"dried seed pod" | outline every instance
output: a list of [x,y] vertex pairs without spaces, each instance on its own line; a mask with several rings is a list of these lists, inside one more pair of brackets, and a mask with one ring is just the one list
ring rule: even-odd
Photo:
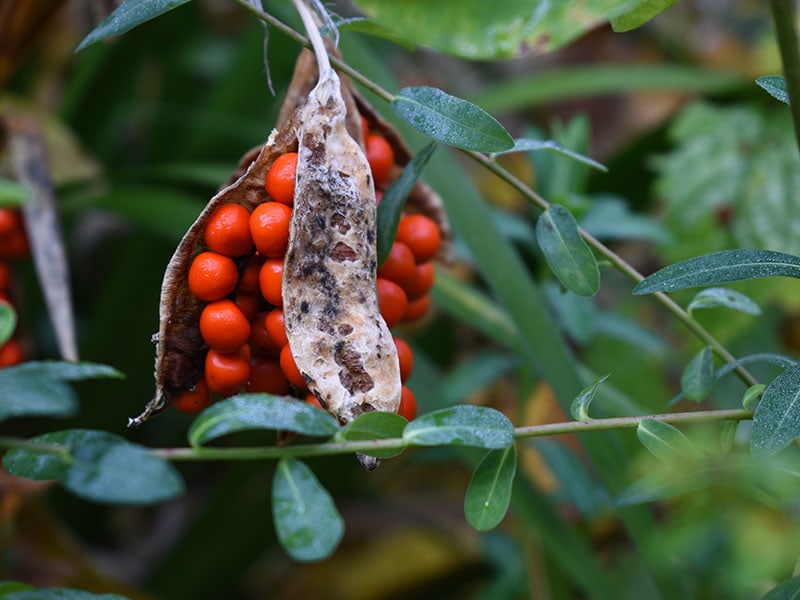
[[376,204],[371,173],[362,149],[347,131],[347,108],[341,93],[340,81],[333,70],[322,68],[318,85],[310,92],[300,118],[297,179],[289,245],[284,264],[283,296],[286,331],[295,361],[310,390],[327,410],[346,423],[365,411],[376,410],[396,412],[400,401],[401,388],[398,358],[391,334],[379,311],[376,291]]

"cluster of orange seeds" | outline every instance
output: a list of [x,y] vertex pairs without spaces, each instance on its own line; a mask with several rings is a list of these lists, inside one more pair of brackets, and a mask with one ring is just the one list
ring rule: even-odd
[[[298,154],[290,152],[277,157],[267,173],[264,184],[269,200],[260,204],[251,212],[239,204],[227,203],[217,208],[205,226],[203,250],[193,258],[188,274],[188,286],[193,295],[206,303],[199,319],[200,334],[208,347],[202,376],[194,389],[178,397],[172,405],[185,412],[197,412],[210,404],[215,396],[228,396],[241,391],[297,396],[322,409],[314,394],[310,394],[292,355],[284,324],[282,289],[284,257],[288,246]],[[378,271],[377,289],[380,311],[389,328],[421,318],[430,306],[429,292],[434,280],[433,258],[442,242],[438,225],[426,216],[415,214],[402,216],[389,257]],[[394,152],[383,136],[369,131],[366,120],[362,120],[367,157],[375,182],[378,201],[389,182],[394,162]],[[402,382],[412,374],[414,359],[410,345],[395,336]],[[416,415],[416,401],[412,392],[403,384],[399,414],[410,420]]]
[[[12,280],[11,261],[28,256],[29,252],[28,242],[19,209],[7,208],[0,208],[0,300],[12,304],[11,292]],[[23,361],[24,353],[18,334],[14,334],[4,345],[0,346],[0,368],[10,366]]]

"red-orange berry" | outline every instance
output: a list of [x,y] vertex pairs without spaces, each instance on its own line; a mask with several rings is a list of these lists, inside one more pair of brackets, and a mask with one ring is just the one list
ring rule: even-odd
[[247,391],[253,393],[266,393],[278,395],[288,395],[290,392],[289,382],[282,370],[278,360],[269,358],[256,358],[251,361],[251,367],[249,381],[247,387]]
[[286,251],[288,245],[290,225],[292,210],[289,206],[280,202],[266,202],[257,206],[250,215],[249,226],[251,236],[259,253],[268,257],[281,257]]
[[238,204],[230,203],[218,207],[211,216],[204,231],[204,240],[211,250],[229,257],[235,257],[242,256],[250,252],[253,244],[249,229],[249,220],[250,214],[246,208]]
[[283,305],[282,293],[281,289],[283,270],[283,261],[280,259],[269,259],[264,262],[261,268],[259,276],[259,282],[261,294],[265,300],[274,306],[279,307]]
[[251,334],[249,340],[250,347],[254,354],[275,358],[278,358],[281,348],[271,338],[265,326],[265,318],[268,312],[260,312],[251,320]]
[[417,410],[416,399],[414,394],[407,386],[403,385],[402,387],[401,400],[398,410],[398,414],[410,421],[415,418]]
[[182,412],[193,414],[201,411],[210,405],[212,401],[208,388],[204,380],[202,379],[197,382],[194,389],[186,392],[173,401],[172,406]]
[[22,228],[16,229],[5,235],[0,236],[0,258],[17,259],[29,255],[30,249],[26,232]]
[[265,258],[259,255],[253,255],[247,262],[239,278],[237,290],[244,293],[251,293],[255,294],[259,292],[259,273]]
[[210,390],[221,395],[226,396],[233,394],[243,387],[249,379],[250,373],[250,362],[240,351],[227,353],[218,352],[212,348],[208,351],[205,362],[205,381]]
[[240,309],[248,321],[252,321],[258,313],[261,307],[261,297],[256,293],[246,293],[237,291],[234,301],[235,303]]
[[438,225],[431,219],[421,214],[405,215],[399,221],[396,240],[407,245],[412,252],[418,264],[431,260],[436,254],[441,244],[441,236]]
[[23,226],[20,212],[18,209],[6,208],[0,208],[0,236],[6,236],[23,229]]
[[377,278],[376,284],[378,300],[380,312],[384,319],[387,325],[390,329],[399,323],[405,313],[408,303],[406,294],[400,286],[390,280],[381,278]]
[[406,341],[398,337],[393,338],[397,351],[398,355],[401,381],[404,382],[410,377],[413,371],[414,362],[413,351]]
[[394,153],[392,148],[385,138],[376,134],[368,134],[365,141],[367,159],[371,168],[375,185],[378,186],[384,183],[388,180],[394,161]]
[[190,266],[188,276],[188,284],[191,292],[200,299],[206,301],[213,301],[222,299],[233,291],[239,279],[239,274],[235,263],[231,258],[214,252],[202,252],[195,257]]
[[314,407],[322,410],[326,410],[322,405],[314,394],[309,392],[305,398],[305,402],[310,405]]
[[250,335],[250,324],[240,308],[232,300],[224,299],[208,304],[202,311],[199,322],[200,331],[203,338],[210,347],[220,352],[233,352],[239,350],[247,341]]
[[400,242],[394,242],[390,250],[388,257],[378,270],[376,276],[390,280],[401,286],[409,282],[414,278],[416,266],[414,255],[406,245]]
[[369,124],[366,118],[362,115],[360,118],[362,131],[362,136],[365,143],[369,133]]
[[282,348],[280,355],[280,362],[281,368],[290,383],[300,389],[306,389],[307,385],[302,375],[297,366],[289,345],[288,344]]
[[407,295],[409,300],[415,300],[426,294],[433,286],[435,278],[435,271],[432,262],[425,262],[416,266],[414,279],[402,286]]
[[12,336],[0,349],[0,368],[15,365],[22,362],[25,357],[22,345],[18,339]]
[[298,157],[297,153],[291,152],[279,156],[272,164],[265,178],[265,188],[270,197],[276,201],[290,206],[293,205],[294,190],[297,167]]
[[282,309],[275,309],[266,314],[265,322],[265,326],[271,340],[277,347],[282,348],[289,343],[285,327],[285,323],[284,314]]
[[402,318],[402,322],[410,322],[419,319],[427,313],[430,307],[431,301],[430,296],[426,294],[414,300],[409,301],[405,312]]
[[11,274],[11,269],[7,262],[3,261],[0,261],[0,291],[5,291],[9,289],[11,284],[12,275]]

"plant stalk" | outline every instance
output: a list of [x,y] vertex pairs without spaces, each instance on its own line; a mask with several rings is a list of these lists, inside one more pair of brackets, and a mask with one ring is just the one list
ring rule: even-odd
[[796,12],[794,0],[770,0],[770,7],[782,61],[785,80],[790,101],[790,107],[798,148],[800,152],[800,52],[798,48],[798,37],[795,25]]

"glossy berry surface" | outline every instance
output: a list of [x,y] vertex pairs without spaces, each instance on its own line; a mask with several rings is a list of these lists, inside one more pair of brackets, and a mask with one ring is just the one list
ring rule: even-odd
[[289,232],[292,210],[288,205],[278,202],[265,202],[256,207],[249,217],[249,228],[251,236],[259,253],[265,256],[275,258],[283,256],[288,246]]
[[230,203],[218,207],[211,216],[204,231],[204,239],[206,244],[211,250],[229,257],[238,257],[249,253],[253,246],[249,230],[249,221],[250,213],[241,205]]
[[250,324],[240,308],[232,301],[225,299],[208,304],[201,314],[199,324],[201,334],[204,340],[211,348],[221,352],[233,352],[238,350],[247,342],[251,332]]
[[441,244],[441,235],[437,224],[431,219],[421,214],[405,215],[400,219],[396,236],[396,240],[405,244],[412,252],[418,264],[431,260],[436,254]]
[[376,282],[378,300],[380,312],[384,319],[387,325],[390,329],[399,323],[405,313],[408,303],[407,296],[401,287],[388,279],[378,278]]
[[275,201],[281,203],[291,206],[293,203],[298,157],[297,153],[291,152],[279,156],[272,164],[265,178],[265,188],[270,197]]
[[230,395],[236,392],[246,384],[250,375],[250,362],[241,351],[225,353],[210,349],[207,354],[205,362],[205,380],[208,387],[211,391],[224,396]]
[[189,269],[188,278],[188,284],[191,292],[200,299],[206,301],[213,301],[222,299],[233,291],[238,283],[239,275],[236,265],[231,258],[214,252],[202,252],[195,257]]

